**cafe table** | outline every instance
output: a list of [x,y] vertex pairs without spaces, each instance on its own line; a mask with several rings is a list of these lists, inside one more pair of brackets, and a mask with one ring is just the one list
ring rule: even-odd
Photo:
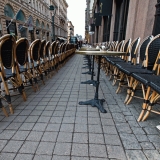
[[93,107],[97,107],[102,113],[106,113],[107,112],[104,108],[103,106],[103,102],[105,102],[105,100],[103,99],[99,99],[98,94],[99,87],[100,81],[99,82],[100,74],[100,69],[101,57],[104,56],[121,56],[126,54],[126,52],[110,51],[97,51],[91,50],[93,51],[85,50],[78,50],[74,53],[84,55],[88,55],[97,56],[98,58],[98,69],[97,74],[96,89],[95,95],[93,99],[85,101],[81,101],[80,100],[79,105],[91,105]]

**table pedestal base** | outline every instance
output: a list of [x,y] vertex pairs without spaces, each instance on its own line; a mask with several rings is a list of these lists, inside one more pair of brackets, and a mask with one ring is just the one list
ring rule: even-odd
[[81,101],[80,100],[79,105],[91,105],[92,107],[96,107],[103,113],[107,113],[107,112],[103,107],[103,102],[105,102],[105,100],[103,99],[90,99],[92,100],[85,101]]
[[86,71],[88,72],[84,72],[81,74],[87,74],[91,75],[93,73],[90,71]]
[[81,84],[92,84],[95,88],[97,86],[98,82],[94,80],[87,80],[89,81],[81,82]]

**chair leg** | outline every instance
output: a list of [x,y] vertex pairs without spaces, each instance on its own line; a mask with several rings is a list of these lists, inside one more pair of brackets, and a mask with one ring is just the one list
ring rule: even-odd
[[0,108],[2,108],[2,110],[5,116],[8,117],[8,114],[6,110],[1,101],[1,98],[0,100]]
[[8,114],[5,108],[6,107],[2,107],[2,110],[5,116],[8,117]]
[[126,101],[127,106],[131,101],[134,96],[135,90],[135,89],[139,83],[138,81],[135,81],[133,84],[132,90],[129,98],[127,102]]
[[120,77],[120,81],[118,85],[118,87],[116,91],[117,95],[121,89],[122,83],[124,79],[124,73],[121,73]]
[[[156,92],[154,90],[151,96],[150,103],[151,104],[153,104],[158,98],[159,100],[159,94],[156,94]],[[144,116],[143,117],[142,121],[145,121],[148,117],[151,111],[152,107],[152,105],[148,105],[147,110]],[[157,113],[156,111],[155,113]]]
[[127,91],[127,93],[124,103],[126,104],[130,96],[133,83],[133,77],[131,77],[129,83]]
[[13,108],[11,104],[9,104],[9,109],[11,114],[15,113],[14,112]]

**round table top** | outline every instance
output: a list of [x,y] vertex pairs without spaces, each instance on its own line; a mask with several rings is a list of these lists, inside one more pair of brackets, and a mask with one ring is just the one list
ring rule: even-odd
[[75,52],[76,54],[89,55],[95,55],[99,56],[97,55],[101,56],[99,55],[110,56],[119,56],[127,54],[126,53],[126,52],[112,51],[86,51],[88,50],[84,51],[80,51],[76,50]]
[[86,48],[82,48],[78,51],[100,51],[100,49],[92,48],[88,48],[84,47]]

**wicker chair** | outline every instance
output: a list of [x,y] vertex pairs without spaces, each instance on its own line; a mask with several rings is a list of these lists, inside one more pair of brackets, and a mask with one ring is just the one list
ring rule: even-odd
[[[23,86],[22,80],[19,74],[19,71],[17,67],[16,68],[17,62],[14,60],[16,60],[15,51],[16,43],[15,38],[11,35],[8,34],[3,36],[0,39],[0,81],[3,85],[4,89],[1,88],[0,91],[1,91],[0,98],[0,104],[5,116],[8,116],[8,114],[2,104],[1,99],[5,100],[8,104],[9,105],[10,113],[13,114],[13,108],[11,102],[11,96],[14,96],[20,94],[22,95],[24,102],[26,99],[26,95]],[[13,85],[11,85],[7,82],[9,82]],[[16,92],[17,91],[19,92]]]
[[35,92],[35,87],[34,87],[32,79],[32,75],[31,70],[29,66],[29,59],[28,55],[29,43],[27,39],[25,38],[20,38],[20,39],[16,41],[16,49],[15,47],[16,53],[15,51],[16,61],[17,65],[16,66],[17,71],[22,75],[23,75],[23,84],[22,86],[23,88],[27,86],[32,86],[32,87]]
[[[152,39],[148,44],[146,48],[145,59],[143,63],[145,65],[143,65],[145,69],[141,69],[135,70],[134,71],[131,75],[132,78],[129,86],[131,87],[131,92],[129,97],[127,101],[126,99],[126,104],[129,104],[131,101],[133,97],[134,97],[138,98],[143,99],[144,95],[143,97],[136,96],[135,93],[137,87],[138,89],[139,84],[142,84],[142,90],[144,94],[144,89],[145,89],[143,85],[143,81],[140,80],[142,80],[139,75],[144,74],[150,74],[147,76],[151,76],[151,72],[153,74],[155,73],[155,69],[157,65],[155,62],[159,51],[160,41],[160,35],[158,35],[153,38]],[[154,65],[155,67],[153,67]],[[146,70],[147,69],[149,70]]]
[[40,79],[44,85],[44,79],[42,71],[42,65],[40,59],[40,52],[41,44],[41,40],[37,39],[33,41],[30,45],[29,49],[30,61],[31,61],[30,66],[32,73],[31,71],[35,84],[37,89],[39,89],[38,84],[38,80]]
[[56,69],[56,63],[55,56],[56,54],[55,53],[56,41],[55,41],[51,44],[50,49],[51,59],[52,71],[55,71]]

